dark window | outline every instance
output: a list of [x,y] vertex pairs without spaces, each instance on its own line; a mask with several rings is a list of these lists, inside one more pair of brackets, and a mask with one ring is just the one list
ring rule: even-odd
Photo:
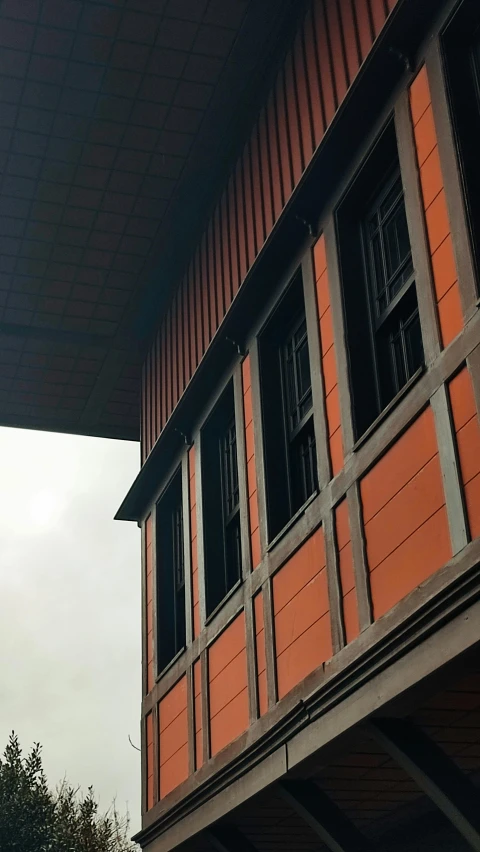
[[473,246],[478,274],[480,267],[480,161],[478,153],[480,149],[480,9],[478,0],[467,0],[462,5],[447,29],[444,38],[444,43],[448,85],[461,173]]
[[292,499],[292,512],[300,507],[316,489],[316,453],[312,411],[312,395],[306,320],[303,314],[290,330],[283,348],[283,370],[285,389],[284,393],[286,432],[290,461]]
[[235,422],[233,388],[230,384],[202,431],[202,468],[204,523],[205,561],[207,615],[212,613],[231,589],[240,581],[242,561],[241,544],[239,488],[237,453],[236,427]]
[[352,390],[356,433],[359,438],[423,363],[423,348],[418,310],[414,270],[393,126],[388,126],[339,210],[337,219]]
[[179,470],[157,505],[156,522],[157,598],[157,618],[158,670],[162,671],[186,645],[185,625],[185,574],[182,495],[182,483],[181,474]]
[[318,488],[316,452],[309,354],[302,281],[298,275],[268,323],[259,341],[266,476],[268,523],[270,540],[275,537]]

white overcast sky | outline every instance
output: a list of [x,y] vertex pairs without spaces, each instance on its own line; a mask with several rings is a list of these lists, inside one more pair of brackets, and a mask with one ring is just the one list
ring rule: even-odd
[[139,746],[141,644],[140,639],[140,535],[136,524],[116,522],[112,519],[139,468],[139,446],[133,443],[0,428],[0,753],[4,748],[10,731],[15,728],[26,751],[36,740],[42,744],[45,769],[52,787],[65,776],[73,785],[94,786],[104,810],[115,796],[119,811],[130,810],[132,833],[140,828],[140,754],[129,745],[128,736]]

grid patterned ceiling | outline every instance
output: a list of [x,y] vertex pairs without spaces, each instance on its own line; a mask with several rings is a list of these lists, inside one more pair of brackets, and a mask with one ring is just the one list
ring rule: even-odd
[[[188,199],[199,184],[214,185],[216,158],[240,104],[263,70],[275,35],[295,5],[289,0],[94,0],[0,0],[0,423],[138,439],[138,401],[141,342],[135,317],[154,272],[165,260],[174,235],[188,223]],[[191,206],[198,213],[198,196]]]

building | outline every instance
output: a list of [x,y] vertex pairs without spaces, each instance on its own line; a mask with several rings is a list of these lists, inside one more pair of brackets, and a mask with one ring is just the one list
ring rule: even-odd
[[0,387],[1,423],[137,440],[140,401],[142,469],[118,512],[119,519],[138,521],[143,531],[142,847],[149,852],[233,852],[480,849],[480,277],[480,8],[477,0],[114,0],[5,0],[0,11],[2,128]]

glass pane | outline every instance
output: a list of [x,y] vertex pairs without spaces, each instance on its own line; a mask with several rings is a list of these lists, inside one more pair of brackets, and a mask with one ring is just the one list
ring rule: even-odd
[[177,653],[184,647],[185,643],[185,590],[183,585],[182,588],[176,592],[174,603],[175,611],[175,653]]
[[[290,417],[290,428],[292,429],[296,427],[298,421],[297,400],[297,392],[295,374],[295,369],[294,356],[292,355],[286,357],[285,364],[286,398],[287,411]],[[287,352],[292,347],[286,347]]]
[[292,330],[285,344],[283,351],[284,363],[283,367],[286,397],[285,401],[289,432],[294,433],[302,419],[311,407],[311,382],[306,324],[304,317]]
[[381,314],[388,306],[389,301],[387,295],[388,291],[386,290],[385,289],[380,297],[377,301],[378,310],[377,311],[378,315],[382,315]]
[[387,274],[389,279],[395,274],[403,262],[410,254],[410,247],[407,223],[404,205],[403,200],[392,216],[385,225],[384,234]]
[[374,271],[374,285],[377,296],[381,294],[384,289],[386,283],[385,278],[385,274],[381,241],[379,233],[372,239],[371,247],[373,255]]
[[304,416],[306,416],[312,407],[312,394],[310,389],[309,392],[305,395],[303,400],[299,408],[300,412],[300,417],[302,420]]
[[306,336],[297,352],[297,372],[298,382],[299,398],[301,399],[310,388],[311,384],[308,346]]
[[292,476],[292,492],[293,512],[300,508],[317,488],[317,481],[316,458],[313,418],[310,418],[291,445],[290,463]]
[[394,386],[395,392],[398,392],[403,386],[407,380],[405,359],[403,343],[403,334],[401,328],[397,333],[391,337],[391,345]]
[[377,211],[376,210],[367,223],[368,233],[370,237],[373,237],[376,232],[377,232],[379,227],[379,223]]
[[306,329],[306,320],[302,320],[295,332],[293,338],[293,345],[296,350],[302,342],[305,337],[307,332]]
[[379,213],[382,220],[388,215],[391,209],[398,200],[399,195],[402,193],[402,184],[399,176],[395,181],[392,187],[385,198],[380,207]]
[[172,514],[172,559],[176,590],[181,589],[184,585],[185,578],[184,573],[183,533],[183,518],[182,509],[181,505],[175,508]]
[[238,505],[239,499],[238,472],[236,448],[236,437],[235,422],[231,423],[220,442],[221,464],[221,473],[222,493],[225,517],[228,518]]
[[239,579],[241,575],[241,550],[240,527],[240,517],[238,512],[228,525],[225,531],[226,567],[226,591],[232,588]]
[[[373,298],[377,318],[381,319],[393,299],[411,277],[413,272],[410,243],[401,180],[398,175],[383,198],[379,197],[375,213],[370,215],[368,222],[370,236],[368,241],[369,271],[369,283]],[[371,226],[374,219],[379,223],[377,228],[374,232]]]
[[413,263],[410,259],[404,267],[399,275],[395,278],[393,280],[388,289],[389,293],[389,302],[393,299],[397,292],[399,292],[403,286],[411,277],[413,273]]
[[423,362],[423,349],[418,309],[413,315],[406,326],[405,331],[406,348],[408,369],[409,376],[413,375]]

